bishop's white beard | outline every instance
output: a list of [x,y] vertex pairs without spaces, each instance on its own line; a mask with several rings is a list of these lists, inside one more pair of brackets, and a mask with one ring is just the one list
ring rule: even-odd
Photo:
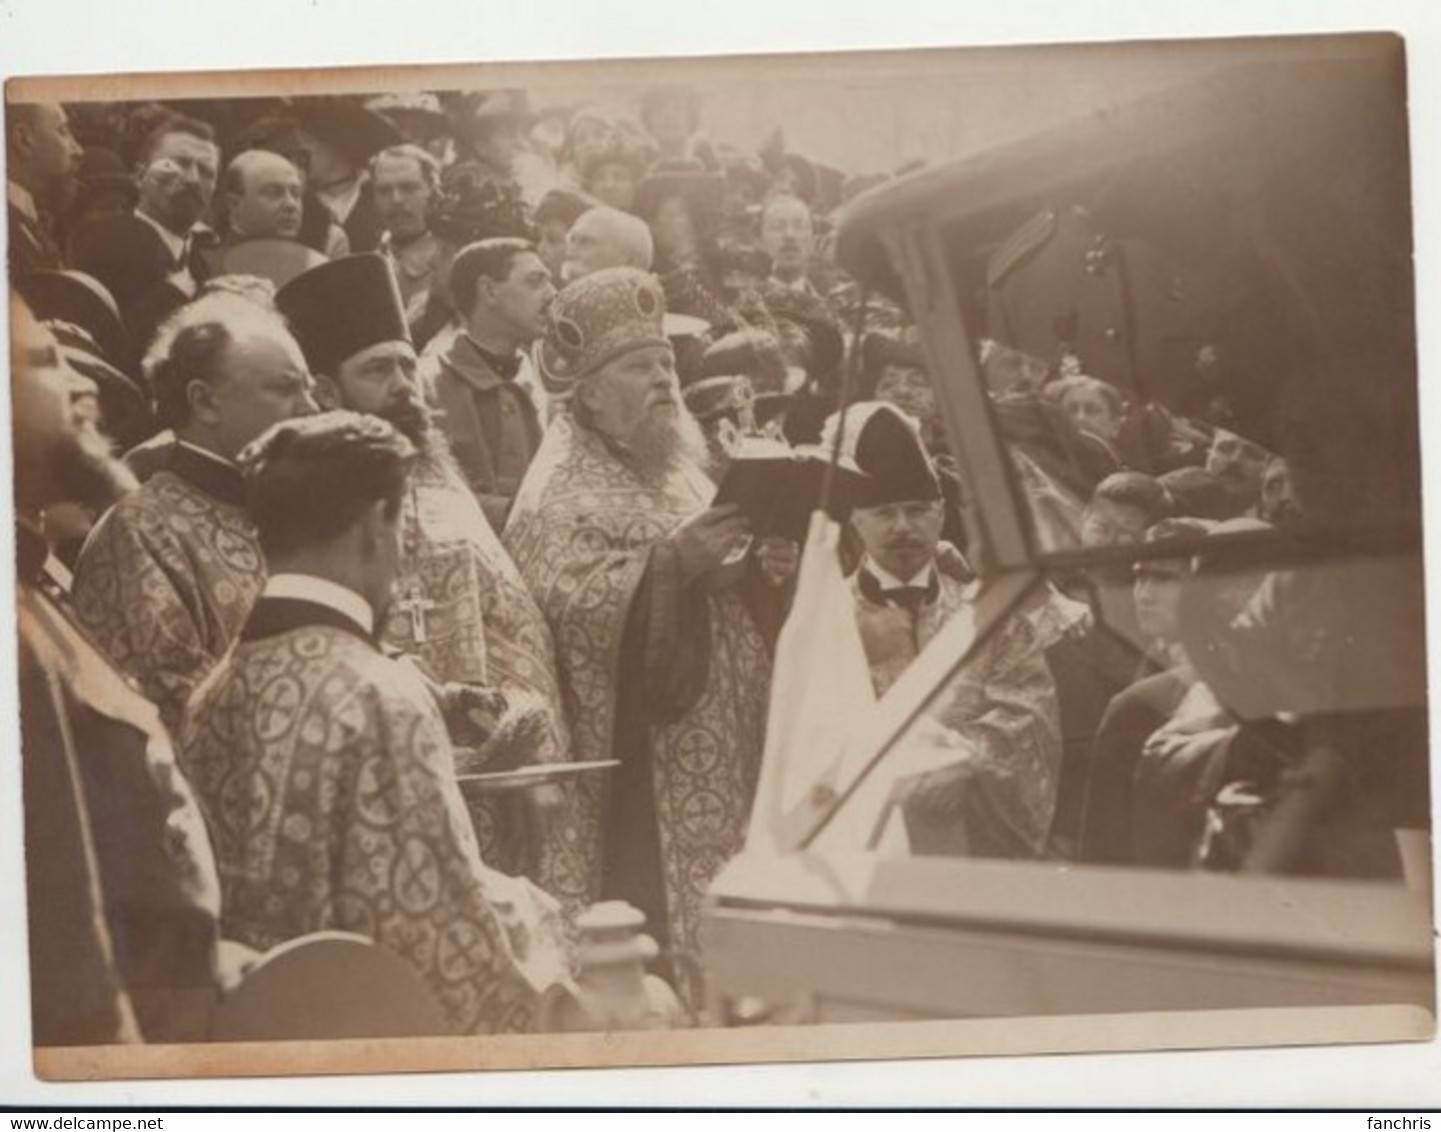
[[700,425],[684,405],[677,403],[672,413],[648,412],[632,434],[625,446],[627,461],[639,477],[647,483],[656,484],[688,463],[704,468],[708,461],[707,443]]

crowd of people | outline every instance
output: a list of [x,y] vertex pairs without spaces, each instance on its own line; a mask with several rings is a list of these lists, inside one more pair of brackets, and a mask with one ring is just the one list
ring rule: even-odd
[[[535,1029],[555,988],[577,989],[573,924],[599,901],[642,910],[685,1015],[700,1017],[706,999],[698,930],[706,886],[741,847],[760,772],[775,647],[795,586],[800,540],[714,498],[732,467],[750,454],[816,445],[851,472],[845,573],[877,699],[977,591],[966,497],[918,336],[896,304],[860,294],[829,254],[834,209],[881,177],[843,174],[772,144],[751,154],[708,140],[695,92],[665,87],[625,105],[530,110],[524,91],[143,104],[9,105],[6,131],[27,846],[37,1043],[202,1039],[216,1002],[267,949],[324,928],[356,931],[401,956],[421,975],[455,1033]],[[1257,599],[1306,601],[1265,572],[1247,589],[1193,546],[1199,536],[1291,525],[1301,512],[1289,467],[1205,381],[1214,358],[1197,351],[1192,384],[1168,397],[1144,398],[1082,340],[1036,346],[1006,279],[1036,242],[1024,231],[993,276],[991,333],[977,358],[1041,549],[1176,542],[1187,549],[1125,568],[1081,566],[1008,618],[948,689],[939,718],[946,755],[896,786],[901,839],[909,853],[1236,868],[1251,794],[1286,768],[1295,740],[1233,716],[1215,684],[1229,672],[1184,629],[1209,617],[1212,645]],[[549,766],[524,790],[477,789],[487,772]],[[1384,876],[1391,862],[1347,844],[1346,867]],[[1413,682],[1425,665],[1394,657],[1390,675]]]

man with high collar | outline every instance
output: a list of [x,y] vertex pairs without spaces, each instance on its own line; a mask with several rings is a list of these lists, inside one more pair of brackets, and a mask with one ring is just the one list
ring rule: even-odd
[[629,267],[593,271],[556,295],[544,344],[552,376],[569,384],[565,408],[553,420],[513,505],[504,540],[555,633],[564,698],[578,759],[619,758],[604,829],[603,892],[640,905],[666,944],[679,984],[694,1005],[701,999],[697,930],[702,896],[718,869],[739,849],[759,767],[770,671],[769,655],[746,598],[750,574],[727,563],[744,549],[748,523],[736,508],[711,508],[715,487],[701,470],[705,439],[683,403],[671,345],[663,332],[664,295],[653,275]]
[[139,202],[133,214],[102,216],[78,228],[69,242],[74,267],[98,278],[116,299],[137,344],[144,348],[163,320],[195,295],[207,272],[201,251],[217,242],[215,235],[203,222],[210,209],[219,176],[219,150],[212,128],[202,122],[175,114],[159,123],[141,145],[137,174]]
[[402,510],[414,448],[394,427],[374,417],[335,411],[279,425],[242,458],[249,473],[249,505],[272,572],[235,645],[197,693],[181,737],[181,758],[205,809],[219,864],[227,931],[260,950],[317,930],[358,931],[408,961],[422,976],[457,1034],[534,1029],[546,993],[571,981],[555,902],[530,885],[484,866],[455,779],[454,756],[440,712],[419,673],[381,653],[374,636],[384,622],[403,553]]
[[66,265],[52,225],[75,198],[82,149],[71,133],[63,107],[53,103],[12,103],[7,109],[7,211],[9,238],[9,276],[14,281],[40,270],[58,270]]
[[451,293],[465,322],[465,330],[430,364],[428,385],[455,458],[495,530],[502,530],[515,493],[539,445],[544,415],[528,389],[517,381],[528,348],[543,333],[545,317],[556,290],[550,273],[531,243],[516,239],[487,239],[467,246],[457,254],[450,268]]
[[157,706],[170,729],[178,725],[190,692],[232,643],[265,579],[265,563],[245,506],[243,484],[233,457],[271,424],[315,410],[304,357],[280,317],[235,294],[206,295],[180,310],[162,329],[146,360],[146,376],[156,395],[158,424],[173,429],[178,442],[167,451],[167,465],[103,516],[90,535],[77,562],[73,594],[76,616],[97,642]]
[[75,376],[64,367],[55,339],[18,298],[12,304],[11,362],[15,420],[18,664],[30,951],[31,1015],[36,1046],[204,1039],[222,975],[218,944],[219,886],[205,825],[154,709],[72,623],[41,521],[47,509],[63,502],[102,503],[135,486],[77,402]]
[[[299,276],[277,292],[276,302],[303,347],[321,405],[378,415],[399,429],[419,452],[401,507],[402,553],[395,601],[379,624],[386,645],[420,659],[440,684],[486,686],[501,691],[515,709],[527,704],[537,726],[524,754],[524,762],[560,762],[569,758],[568,732],[561,717],[553,645],[548,626],[451,457],[444,436],[433,425],[417,384],[417,362],[393,274],[385,258],[375,253],[330,261]],[[579,907],[585,900],[586,852],[572,826],[560,821],[565,806],[552,788],[529,793],[528,806],[479,803],[483,856],[498,868],[535,874],[545,888]]]
[[[923,854],[1028,857],[1042,852],[1054,811],[1060,760],[1059,714],[1055,688],[1036,628],[1027,616],[1012,616],[960,668],[934,718],[961,757],[946,767],[899,781],[897,796],[912,851]],[[869,478],[850,520],[865,553],[851,583],[857,619],[876,695],[882,697],[945,624],[971,601],[970,589],[937,567],[943,510],[941,488],[914,424],[889,403],[869,402],[854,406],[845,414],[842,449]],[[828,446],[841,419],[830,418],[822,444]]]

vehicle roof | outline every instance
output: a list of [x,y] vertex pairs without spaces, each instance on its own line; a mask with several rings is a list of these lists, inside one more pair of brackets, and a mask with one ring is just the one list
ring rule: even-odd
[[1004,235],[1004,229],[1048,201],[1058,201],[1126,166],[1143,165],[1173,176],[1189,170],[1210,178],[1219,170],[1227,180],[1269,178],[1276,171],[1321,158],[1335,162],[1354,150],[1353,141],[1399,121],[1404,130],[1405,82],[1403,41],[1392,35],[1367,35],[1277,44],[1277,62],[1232,65],[1125,103],[1094,108],[1067,123],[874,188],[849,203],[838,216],[837,257],[843,268],[863,283],[896,294],[898,289],[884,249],[885,232],[910,224],[940,227],[980,242]]

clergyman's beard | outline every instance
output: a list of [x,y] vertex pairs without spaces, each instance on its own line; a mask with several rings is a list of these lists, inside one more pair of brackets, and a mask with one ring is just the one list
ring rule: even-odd
[[138,487],[138,482],[128,467],[112,455],[109,443],[103,435],[89,425],[83,425],[65,437],[53,451],[52,476],[57,500],[81,504],[98,512],[105,510],[119,499]]
[[646,482],[656,483],[688,463],[703,467],[707,464],[708,452],[705,436],[699,424],[684,405],[676,404],[672,413],[648,411],[625,445],[628,461],[638,476]]
[[405,396],[387,406],[380,415],[412,443],[423,458],[432,455],[435,436],[430,411],[418,397]]

